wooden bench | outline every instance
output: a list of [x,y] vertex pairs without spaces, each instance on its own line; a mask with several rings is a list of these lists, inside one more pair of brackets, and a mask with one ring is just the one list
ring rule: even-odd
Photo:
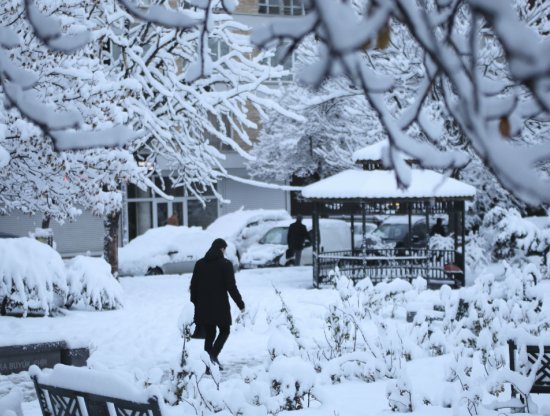
[[40,382],[36,369],[31,374],[39,403],[43,416],[109,416],[113,415],[120,416],[162,416],[158,400],[155,396],[151,397],[145,402],[124,399],[71,389],[64,387],[59,387]]
[[[530,391],[525,393],[550,393],[550,346],[545,344],[541,364],[536,373],[533,385]],[[532,366],[538,359],[540,353],[539,346],[531,345],[527,345],[526,347],[527,359]],[[508,341],[509,351],[509,362],[510,370],[516,371],[516,356],[517,346],[513,340]],[[519,392],[512,385],[512,396],[516,397]]]

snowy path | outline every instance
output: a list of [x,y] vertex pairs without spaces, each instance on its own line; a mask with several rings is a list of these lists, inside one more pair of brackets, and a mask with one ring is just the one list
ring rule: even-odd
[[[91,353],[88,363],[92,368],[103,368],[141,379],[160,370],[165,374],[178,361],[182,343],[177,326],[177,321],[184,300],[189,298],[188,290],[190,275],[176,276],[125,278],[121,280],[125,293],[125,306],[122,310],[105,312],[67,311],[64,315],[51,318],[26,318],[0,317],[0,340],[3,345],[28,343],[63,339],[79,342],[89,340]],[[238,324],[232,325],[232,333],[220,357],[225,367],[223,374],[224,378],[239,377],[241,367],[262,364],[267,358],[267,342],[270,334],[266,316],[278,313],[280,303],[274,290],[274,286],[282,291],[285,301],[294,311],[299,311],[297,318],[302,327],[307,329],[316,317],[322,319],[327,301],[334,298],[335,294],[328,290],[319,291],[312,288],[312,276],[310,267],[245,270],[237,273],[237,282],[244,298],[249,316],[245,327]],[[14,383],[22,388],[29,403],[25,403],[25,415],[31,416],[40,415],[31,382],[26,372],[8,376],[0,376],[0,396],[7,393]],[[199,351],[202,347],[202,340],[193,340],[190,347]],[[234,319],[239,312],[232,304]],[[307,320],[308,325],[304,324],[301,320]]]

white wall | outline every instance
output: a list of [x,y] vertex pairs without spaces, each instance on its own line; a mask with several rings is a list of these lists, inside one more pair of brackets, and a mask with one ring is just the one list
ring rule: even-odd
[[[218,188],[224,198],[232,201],[228,204],[220,204],[219,216],[237,210],[242,206],[246,209],[256,209],[260,208],[269,209],[289,209],[288,192],[277,190],[262,188],[248,185],[228,179],[223,179],[220,183]],[[233,169],[228,169],[228,173],[232,175],[244,178],[249,178],[245,168],[235,168]]]
[[[83,254],[89,251],[92,255],[100,255],[103,251],[103,239],[104,231],[103,222],[101,218],[94,216],[89,211],[85,211],[78,218],[76,222],[71,223],[67,222],[62,226],[52,220],[50,225],[54,233],[54,239],[57,251],[63,256],[69,257],[78,254]],[[20,212],[15,212],[7,216],[0,216],[0,231],[21,236],[27,236],[37,228],[41,228],[42,216],[40,215],[31,216]]]

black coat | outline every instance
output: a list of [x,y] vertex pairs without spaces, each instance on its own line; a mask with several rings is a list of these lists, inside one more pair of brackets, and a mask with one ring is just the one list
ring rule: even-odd
[[287,242],[289,250],[301,250],[304,246],[305,239],[310,240],[309,234],[305,226],[301,222],[296,221],[289,226],[287,238]]
[[229,260],[225,259],[221,250],[215,248],[211,248],[202,259],[198,260],[195,265],[190,285],[191,301],[195,306],[195,322],[199,324],[224,326],[225,325],[231,325],[231,316],[228,292],[240,310],[245,307],[243,300],[237,288],[232,264]]

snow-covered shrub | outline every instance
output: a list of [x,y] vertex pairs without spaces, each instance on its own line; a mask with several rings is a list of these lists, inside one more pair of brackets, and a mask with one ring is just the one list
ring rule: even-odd
[[490,249],[486,240],[477,233],[470,233],[466,239],[466,254],[465,258],[466,276],[474,276],[482,269],[489,264],[490,258]]
[[386,388],[386,395],[390,409],[395,412],[408,413],[413,411],[410,382],[403,371],[398,378],[388,381]]
[[536,255],[542,255],[549,250],[544,245],[544,238],[540,229],[532,223],[522,218],[519,212],[515,209],[505,210],[499,207],[496,207],[489,211],[484,219],[480,233],[486,240],[492,251],[492,255],[495,260],[499,260],[506,259],[510,260],[527,256]]
[[280,410],[298,410],[309,406],[310,402],[314,398],[312,391],[315,385],[316,373],[311,363],[299,357],[292,357],[278,356],[272,363],[269,369],[269,375],[271,382],[272,395],[275,398]]
[[340,356],[349,348],[348,343],[355,345],[356,335],[357,330],[352,316],[337,305],[329,305],[329,310],[325,319],[325,334],[329,349],[331,359],[335,356]]
[[21,313],[24,317],[31,313],[48,314],[65,303],[67,290],[65,266],[61,257],[56,251],[49,246],[30,238],[17,238],[15,239],[0,239],[0,310],[4,313]]
[[288,356],[286,357],[294,356],[299,354],[299,346],[296,339],[287,327],[282,326],[272,329],[267,346],[271,361],[280,356]]
[[109,309],[117,309],[122,307],[122,288],[119,282],[112,275],[110,266],[103,258],[95,258],[83,256],[78,256],[67,262],[67,279],[68,289],[67,306],[88,305],[97,310]]
[[183,399],[183,396],[186,391],[191,378],[194,374],[193,370],[189,363],[189,353],[187,347],[190,341],[194,324],[194,305],[190,302],[186,302],[183,307],[178,319],[178,326],[183,342],[182,351],[179,363],[176,368],[172,370],[171,380],[172,382],[171,391],[172,397],[169,397],[169,402],[178,403]]
[[454,239],[449,236],[443,236],[439,234],[434,234],[436,235],[431,236],[429,240],[428,245],[430,250],[454,250]]

